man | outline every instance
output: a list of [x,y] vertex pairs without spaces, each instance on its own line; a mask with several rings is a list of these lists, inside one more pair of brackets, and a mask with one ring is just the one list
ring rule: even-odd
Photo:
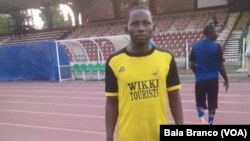
[[248,76],[250,79],[250,41],[249,39],[247,48],[245,54],[245,55],[248,59]]
[[113,141],[114,131],[117,123],[117,141],[159,141],[160,131],[160,124],[169,124],[169,121],[167,112],[168,102],[175,124],[183,124],[183,114],[181,100],[179,92],[180,87],[181,87],[174,58],[170,53],[151,46],[149,43],[154,29],[151,12],[146,8],[142,6],[136,6],[129,12],[127,28],[128,33],[130,34],[131,42],[128,46],[110,56],[106,64],[105,85],[106,97],[107,95],[105,112],[106,132],[106,141]]
[[[218,106],[218,77],[219,73],[217,72],[221,72],[220,73],[224,79],[224,85],[227,92],[229,85],[229,84],[226,72],[224,66],[223,61],[224,61],[221,48],[219,44],[215,42],[217,38],[217,33],[214,25],[207,25],[204,29],[203,34],[204,32],[205,39],[202,40],[196,43],[193,47],[190,55],[191,67],[192,70],[195,75],[196,82],[195,84],[195,88],[196,104],[198,115],[202,123],[205,123],[205,115],[204,110],[208,108],[208,122],[211,126],[213,124],[214,118],[215,113]],[[207,108],[206,102],[206,98],[207,97],[208,102],[208,106]]]

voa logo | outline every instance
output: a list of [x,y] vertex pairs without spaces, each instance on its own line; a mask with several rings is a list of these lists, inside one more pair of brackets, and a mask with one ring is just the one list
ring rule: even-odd
[[222,132],[223,132],[225,136],[243,136],[244,138],[244,130],[242,129],[237,129],[239,130],[233,129],[223,129]]

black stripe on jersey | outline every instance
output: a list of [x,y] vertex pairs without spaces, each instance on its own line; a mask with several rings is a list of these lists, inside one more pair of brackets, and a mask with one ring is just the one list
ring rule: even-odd
[[178,72],[175,60],[176,59],[172,58],[170,64],[170,69],[168,74],[167,77],[166,81],[167,87],[171,87],[177,85],[181,84],[180,83]]
[[175,86],[180,84],[180,80],[179,77],[176,63],[174,57],[170,51],[168,50],[161,49],[159,48],[155,48],[159,51],[165,52],[169,54],[170,54],[172,58],[171,59],[170,65],[169,67],[170,69],[168,74],[166,80],[167,87],[170,87]]
[[153,53],[155,49],[155,47],[151,47],[151,48],[148,52],[142,53],[138,53],[134,54],[136,53],[131,53],[127,51],[127,48],[124,48],[125,53],[129,56],[134,57],[140,57],[147,56]]
[[118,92],[118,88],[117,79],[113,71],[109,65],[110,60],[115,56],[116,56],[122,53],[125,53],[125,48],[122,49],[118,51],[117,51],[109,56],[106,62],[105,71],[105,92],[113,93],[117,93]]

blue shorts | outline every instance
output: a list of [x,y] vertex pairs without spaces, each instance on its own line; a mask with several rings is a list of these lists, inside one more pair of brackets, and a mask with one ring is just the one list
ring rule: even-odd
[[205,109],[214,110],[218,108],[218,92],[219,88],[218,84],[218,80],[217,78],[215,79],[208,80],[197,82],[196,81],[195,88],[196,106],[199,107],[203,107]]

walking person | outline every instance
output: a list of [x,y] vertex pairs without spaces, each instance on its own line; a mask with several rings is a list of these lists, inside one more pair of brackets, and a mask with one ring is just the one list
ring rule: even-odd
[[212,125],[213,123],[215,114],[218,107],[218,102],[219,80],[219,72],[224,80],[224,85],[227,92],[229,85],[227,74],[225,70],[223,62],[224,62],[223,55],[221,48],[219,44],[215,42],[217,38],[217,34],[215,26],[210,24],[205,27],[203,31],[205,38],[194,45],[191,51],[190,58],[190,62],[191,66],[190,67],[194,73],[196,82],[195,83],[195,89],[196,105],[198,116],[202,123],[206,123],[205,116],[205,112],[204,110],[208,109],[208,124]]
[[248,76],[250,79],[250,39],[248,42],[248,45],[246,49],[245,55],[248,59]]

